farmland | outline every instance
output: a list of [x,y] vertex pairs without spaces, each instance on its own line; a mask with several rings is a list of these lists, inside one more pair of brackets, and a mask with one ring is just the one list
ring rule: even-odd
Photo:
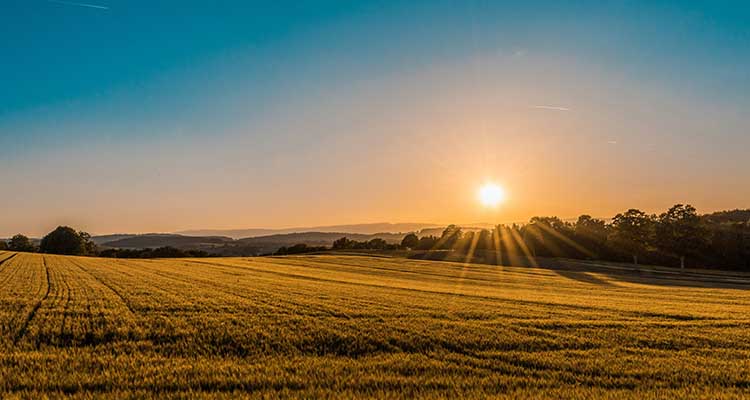
[[38,398],[42,396],[163,398],[310,397],[393,397],[623,398],[740,398],[750,396],[750,287],[740,282],[709,282],[647,275],[480,265],[373,257],[333,255],[265,258],[216,258],[161,260],[121,260],[0,252],[0,397]]

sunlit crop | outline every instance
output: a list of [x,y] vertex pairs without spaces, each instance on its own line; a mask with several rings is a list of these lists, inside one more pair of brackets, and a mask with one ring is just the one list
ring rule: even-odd
[[119,260],[0,252],[0,397],[39,398],[43,396],[163,398],[235,398],[239,396],[310,398],[316,397],[571,398],[742,398],[750,395],[750,293],[744,288],[659,279],[638,275],[612,275],[533,268],[517,268],[357,256],[317,256],[274,258],[217,258],[166,260]]

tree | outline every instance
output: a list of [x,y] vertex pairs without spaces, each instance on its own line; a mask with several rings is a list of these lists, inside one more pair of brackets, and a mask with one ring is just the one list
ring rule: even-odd
[[463,234],[461,228],[455,225],[449,225],[443,232],[440,239],[438,244],[441,249],[447,249],[449,250],[454,248],[456,244],[461,238]]
[[422,250],[432,250],[436,247],[438,240],[438,238],[434,236],[430,235],[431,236],[424,236],[419,239],[419,242],[417,246],[417,249]]
[[707,242],[707,233],[703,226],[695,208],[690,205],[677,204],[664,213],[660,215],[656,225],[656,243],[660,250],[669,255],[679,257],[681,269],[685,269],[685,256],[699,253],[703,249]]
[[634,264],[638,265],[638,256],[644,252],[649,244],[653,226],[653,217],[648,215],[642,211],[635,209],[630,209],[624,213],[617,214],[613,219],[611,226],[612,232],[610,239],[613,245],[616,249],[632,255]]
[[8,247],[6,242],[4,240],[0,240],[0,251],[5,250],[7,250]]
[[581,215],[578,219],[574,226],[574,233],[576,242],[593,253],[596,256],[601,256],[604,249],[608,234],[606,223],[600,219],[593,218],[589,215]]
[[564,257],[577,257],[581,252],[573,240],[573,226],[557,217],[540,217],[536,216],[531,218],[529,225],[529,239],[533,242],[530,247],[534,248],[535,253],[537,253],[541,256]]
[[345,237],[342,237],[342,238],[335,240],[332,245],[332,249],[336,250],[339,249],[350,249],[352,246],[353,242]]
[[387,248],[388,244],[384,239],[380,238],[374,238],[367,242],[367,246],[365,246],[369,249],[381,250],[385,250]]
[[25,252],[32,252],[36,251],[36,248],[29,238],[21,234],[16,234],[18,235],[13,236],[8,243],[8,249],[12,251]]
[[83,255],[87,254],[87,242],[75,229],[65,226],[60,226],[45,236],[42,240],[40,246],[40,251],[44,253],[71,255]]
[[91,239],[91,235],[88,233],[80,230],[79,235],[81,237],[85,244],[85,254],[90,255],[96,255],[98,252],[98,247],[95,242]]
[[475,243],[475,251],[479,250],[480,251],[486,250],[490,250],[494,248],[492,237],[492,233],[487,229],[483,229],[476,233],[476,238],[474,239]]
[[419,239],[417,235],[414,233],[409,233],[402,239],[401,246],[402,248],[411,249],[416,249],[419,243]]

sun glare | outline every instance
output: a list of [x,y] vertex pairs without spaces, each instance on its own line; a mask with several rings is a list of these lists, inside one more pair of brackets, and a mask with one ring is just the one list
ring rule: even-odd
[[484,206],[489,207],[495,207],[502,203],[505,198],[505,193],[502,187],[496,184],[492,183],[487,183],[480,187],[478,193],[478,197],[480,201]]

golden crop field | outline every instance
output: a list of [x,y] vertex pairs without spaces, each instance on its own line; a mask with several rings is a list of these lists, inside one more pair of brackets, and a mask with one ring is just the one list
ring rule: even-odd
[[309,256],[274,258],[223,258],[155,260],[121,260],[0,252],[0,398],[74,397],[191,398],[285,397],[466,398],[747,398],[750,394],[750,293],[747,286],[651,278],[647,276],[474,265],[362,256]]

